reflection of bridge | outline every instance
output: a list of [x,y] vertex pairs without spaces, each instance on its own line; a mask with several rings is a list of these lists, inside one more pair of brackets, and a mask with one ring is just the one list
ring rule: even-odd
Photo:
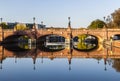
[[63,58],[68,59],[69,66],[69,70],[71,70],[71,65],[70,67],[72,59],[73,58],[78,58],[76,59],[85,58],[92,58],[96,59],[99,64],[99,60],[104,59],[105,69],[105,70],[107,69],[106,66],[107,62],[108,64],[113,61],[110,60],[113,59],[120,59],[120,48],[110,47],[106,49],[105,50],[102,46],[101,49],[94,50],[89,52],[82,52],[74,50],[70,50],[66,49],[56,52],[44,52],[38,49],[30,50],[31,51],[19,52],[14,52],[6,50],[2,45],[0,48],[0,69],[2,69],[2,65],[3,61],[7,58],[15,58],[15,62],[16,62],[16,58],[29,58],[33,59],[34,68],[35,70],[35,66],[36,60],[37,58],[41,58],[42,60],[41,62],[43,63],[43,59],[45,58],[49,58],[49,59],[53,60],[57,58]]
[[109,58],[120,58],[120,53],[119,55],[120,51],[120,48],[114,48],[116,47],[106,49],[102,48],[99,50],[95,50],[88,52],[83,52],[75,50],[71,50],[73,51],[66,49],[56,52],[45,52],[38,49],[32,50],[26,52],[22,52],[18,53],[20,52],[15,52],[9,51],[5,49],[1,46],[0,49],[0,59],[1,61],[6,58],[11,57],[17,57],[19,58],[24,57],[28,58],[30,57],[34,59],[35,60],[37,58],[48,58],[52,59],[57,58],[68,58],[68,59],[70,62],[72,58],[106,58],[104,59]]

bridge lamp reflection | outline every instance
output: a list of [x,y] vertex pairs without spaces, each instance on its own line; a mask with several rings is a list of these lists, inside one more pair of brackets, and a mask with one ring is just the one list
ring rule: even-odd
[[104,70],[107,71],[107,68],[105,63],[105,67]]
[[2,59],[0,62],[0,69],[2,69]]
[[0,69],[2,69],[2,64],[0,64]]

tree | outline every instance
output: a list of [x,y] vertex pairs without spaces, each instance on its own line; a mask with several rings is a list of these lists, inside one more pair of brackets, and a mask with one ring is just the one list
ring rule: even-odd
[[107,17],[103,17],[106,24],[107,28],[116,28],[113,23],[112,18],[112,17],[108,15]]
[[24,30],[28,29],[25,24],[17,24],[15,27],[16,30]]
[[0,24],[0,25],[2,28],[3,29],[7,29],[8,27],[7,23],[3,22]]
[[116,71],[119,72],[120,72],[120,59],[114,59],[114,61],[112,67],[115,68]]
[[119,9],[114,11],[111,15],[113,19],[114,26],[120,27],[120,7]]
[[105,22],[101,20],[97,19],[93,21],[92,21],[90,25],[89,24],[88,28],[91,29],[103,28],[105,24]]

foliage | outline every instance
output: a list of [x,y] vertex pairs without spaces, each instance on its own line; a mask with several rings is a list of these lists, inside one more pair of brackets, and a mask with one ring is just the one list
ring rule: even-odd
[[115,68],[116,71],[119,72],[120,72],[120,59],[113,59],[114,61],[112,67]]
[[23,49],[29,49],[29,44],[28,43],[29,37],[27,36],[23,36],[19,37],[19,42],[18,46]]
[[78,38],[79,38],[79,42],[77,48],[80,49],[87,49],[87,48],[84,42],[83,42],[87,36],[86,34],[82,34],[84,35],[79,35]]
[[89,35],[85,34],[81,35],[80,36],[79,34],[78,39],[77,49],[82,50],[88,50],[94,48],[96,46],[90,45],[89,45],[84,42],[85,40]]
[[114,11],[111,15],[112,15],[114,25],[118,27],[120,27],[120,7],[119,9]]
[[2,28],[3,29],[7,29],[8,27],[7,23],[3,22],[0,24],[0,25]]
[[15,27],[16,30],[24,30],[28,29],[28,26],[27,28],[25,24],[17,24]]
[[92,21],[90,25],[89,24],[88,28],[91,29],[103,28],[105,24],[105,22],[101,20],[97,19],[97,20]]

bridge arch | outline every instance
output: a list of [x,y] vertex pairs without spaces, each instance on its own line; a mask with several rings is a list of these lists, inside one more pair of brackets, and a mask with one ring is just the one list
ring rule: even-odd
[[[48,34],[40,36],[37,40],[37,44],[39,49],[45,51],[53,51],[51,52],[55,51],[59,51],[64,49],[65,43],[65,37],[59,35],[53,34]],[[63,44],[63,42],[64,42],[64,43]]]
[[111,39],[116,40],[120,40],[120,34],[115,34],[111,36]]
[[[2,41],[2,46],[6,49],[10,51],[18,51],[16,52],[20,51],[24,51],[29,50],[29,47],[27,48],[20,47],[24,45],[23,44],[25,45],[28,44],[28,38],[31,38],[26,36],[25,35],[11,35],[7,37],[3,40],[5,41]],[[27,37],[27,41],[26,38],[26,37]],[[24,39],[24,37],[25,37],[25,38]],[[21,40],[21,38],[22,38],[22,39]],[[21,42],[22,42],[22,43],[21,44]]]
[[82,35],[78,35],[73,38],[73,45],[74,49],[81,51],[90,51],[96,49],[98,46],[98,38],[96,36],[88,34],[80,34]]
[[97,38],[98,42],[101,40],[102,40],[101,37],[90,34],[86,34],[82,33],[84,34],[80,34],[73,37],[73,39],[78,36],[82,36],[83,35],[95,37],[96,40]]
[[97,37],[98,41],[98,43],[104,42],[102,41],[105,39],[102,39],[104,38],[98,35],[93,35]]
[[62,37],[66,38],[66,36],[59,34],[55,34],[51,33],[49,34],[44,34],[39,36],[38,39],[51,35],[61,36]]
[[[6,36],[8,37],[4,38],[3,43],[14,43],[18,42],[18,38],[22,36],[27,36],[25,35],[9,35],[11,36]],[[26,37],[31,38],[29,36]]]

